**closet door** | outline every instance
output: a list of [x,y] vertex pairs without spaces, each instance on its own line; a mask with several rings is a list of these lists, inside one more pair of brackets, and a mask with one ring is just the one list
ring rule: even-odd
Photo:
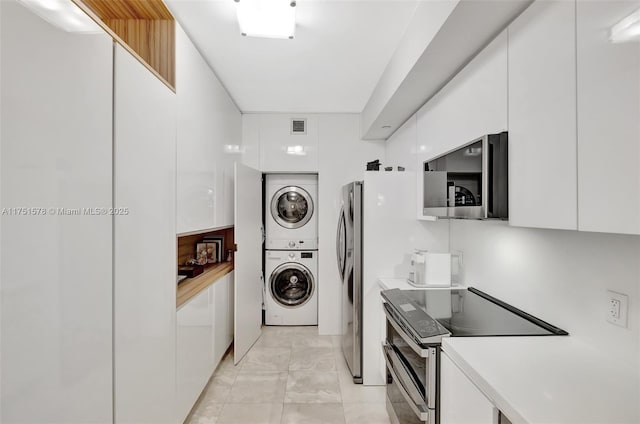
[[1,0],[0,5],[1,186],[0,206],[1,210],[0,338],[0,423],[106,423],[112,421],[112,220],[110,215],[89,215],[82,208],[110,208],[112,198],[112,40],[97,28],[93,35],[67,32],[52,25],[15,1]]
[[114,311],[115,317],[115,423],[175,423],[176,359],[176,131],[174,103],[175,95],[132,56],[117,44],[114,53],[114,197],[116,210],[114,239],[115,263]]

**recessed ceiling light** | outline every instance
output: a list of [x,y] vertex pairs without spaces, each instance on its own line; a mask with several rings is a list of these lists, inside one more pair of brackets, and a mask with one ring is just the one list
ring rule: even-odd
[[67,32],[88,33],[99,33],[103,30],[88,16],[77,6],[70,0],[18,0],[24,5],[33,12],[51,24]]
[[293,38],[295,34],[295,18],[296,2],[289,0],[235,0],[236,4],[236,12],[241,34],[244,36],[274,38]]
[[634,41],[640,41],[640,8],[612,27],[610,33],[610,42],[616,43]]

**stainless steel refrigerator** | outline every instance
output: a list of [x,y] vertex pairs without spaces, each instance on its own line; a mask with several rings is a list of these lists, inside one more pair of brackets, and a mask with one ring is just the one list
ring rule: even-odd
[[362,274],[362,198],[363,181],[356,181],[346,185],[342,189],[342,205],[339,220],[336,241],[338,268],[342,283],[342,349],[355,383],[362,383],[362,307],[363,303]]

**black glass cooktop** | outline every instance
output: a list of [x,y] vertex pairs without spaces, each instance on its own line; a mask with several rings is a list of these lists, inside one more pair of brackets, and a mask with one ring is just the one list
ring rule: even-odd
[[474,288],[467,289],[403,290],[398,289],[383,291],[382,295],[389,307],[387,309],[403,327],[410,331],[416,340],[422,343],[436,342],[439,337],[453,336],[458,337],[505,336],[532,336],[567,335],[567,332],[541,320]]

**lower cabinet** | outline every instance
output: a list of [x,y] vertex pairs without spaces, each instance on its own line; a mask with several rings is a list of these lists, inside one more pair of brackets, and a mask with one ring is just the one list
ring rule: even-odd
[[493,424],[499,422],[499,415],[498,411],[489,399],[486,398],[483,394],[450,359],[443,351],[441,357],[441,424]]
[[185,420],[221,359],[233,340],[233,272],[220,279],[183,305],[177,312],[177,422],[181,423]]

